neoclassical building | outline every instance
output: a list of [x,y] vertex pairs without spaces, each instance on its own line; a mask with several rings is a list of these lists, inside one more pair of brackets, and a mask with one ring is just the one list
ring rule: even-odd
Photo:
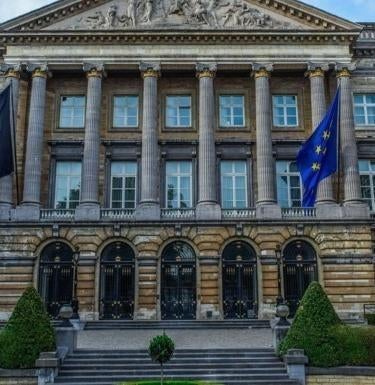
[[[361,318],[364,304],[375,303],[374,233],[375,177],[375,24],[355,24],[295,0],[62,0],[0,25],[1,89],[10,84],[13,90],[17,174],[0,179],[0,318],[6,320],[24,289],[32,284],[38,288],[51,315],[56,317],[62,304],[72,303],[82,319],[232,319],[271,318],[280,288],[293,313],[310,281],[319,280],[342,318]],[[321,120],[339,84],[341,88],[340,139],[341,171],[320,185],[315,209],[301,208],[302,186],[295,162],[298,150]]]

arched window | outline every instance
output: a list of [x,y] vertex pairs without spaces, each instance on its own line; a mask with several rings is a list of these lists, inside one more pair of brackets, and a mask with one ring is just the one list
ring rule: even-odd
[[74,274],[73,251],[68,245],[62,242],[55,242],[46,246],[41,253],[40,257],[39,272],[39,291],[48,312],[53,318],[58,318],[60,307],[65,304],[71,304],[73,292],[73,280]]
[[114,242],[107,246],[103,251],[100,263],[100,319],[132,319],[134,315],[134,298],[135,276],[135,254],[132,248],[124,242]]
[[307,288],[312,281],[316,281],[318,279],[317,268],[317,257],[314,248],[307,242],[298,240],[290,243],[286,246],[283,252],[284,292],[284,296],[290,307],[290,315],[294,316],[300,302]]
[[193,249],[187,243],[178,241],[170,244],[165,248],[162,254],[161,267],[161,313],[162,319],[196,319],[196,257]]
[[250,245],[242,241],[235,241],[226,246],[223,252],[222,260],[223,300],[223,306],[224,318],[229,319],[245,319],[257,317],[257,264],[256,253]]

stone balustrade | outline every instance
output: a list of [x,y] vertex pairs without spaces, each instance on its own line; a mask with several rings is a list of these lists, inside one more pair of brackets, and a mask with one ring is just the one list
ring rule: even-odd
[[43,221],[70,221],[74,220],[75,213],[75,209],[41,209],[40,212],[40,220]]
[[104,220],[134,220],[135,218],[135,209],[101,209],[101,219]]
[[282,211],[282,217],[285,218],[315,218],[316,216],[316,209],[314,208],[283,208]]
[[161,219],[172,220],[174,220],[195,219],[195,209],[162,209],[161,212]]
[[222,219],[255,219],[256,217],[256,209],[254,208],[248,208],[244,209],[223,209],[222,212]]

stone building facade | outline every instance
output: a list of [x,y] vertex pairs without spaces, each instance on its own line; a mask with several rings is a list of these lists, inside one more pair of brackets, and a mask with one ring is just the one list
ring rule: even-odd
[[[52,315],[57,315],[60,304],[73,301],[82,319],[146,319],[269,318],[274,314],[281,267],[280,289],[294,310],[309,281],[319,279],[342,318],[360,317],[365,304],[375,303],[374,235],[375,183],[375,25],[352,23],[294,0],[185,1],[153,0],[63,0],[0,25],[2,86],[12,85],[14,103],[17,176],[0,179],[0,316],[6,320],[23,290],[32,284],[39,289]],[[301,208],[301,183],[294,163],[299,147],[322,119],[339,83],[341,87],[340,141],[341,171],[321,184],[315,209]]]

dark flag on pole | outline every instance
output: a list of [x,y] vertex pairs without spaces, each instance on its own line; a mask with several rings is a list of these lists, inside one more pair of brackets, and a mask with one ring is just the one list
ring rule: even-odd
[[11,87],[9,84],[0,94],[0,178],[12,174],[14,171],[14,165],[13,142],[12,137],[13,121],[12,123],[13,115],[11,109],[12,109],[11,92]]

